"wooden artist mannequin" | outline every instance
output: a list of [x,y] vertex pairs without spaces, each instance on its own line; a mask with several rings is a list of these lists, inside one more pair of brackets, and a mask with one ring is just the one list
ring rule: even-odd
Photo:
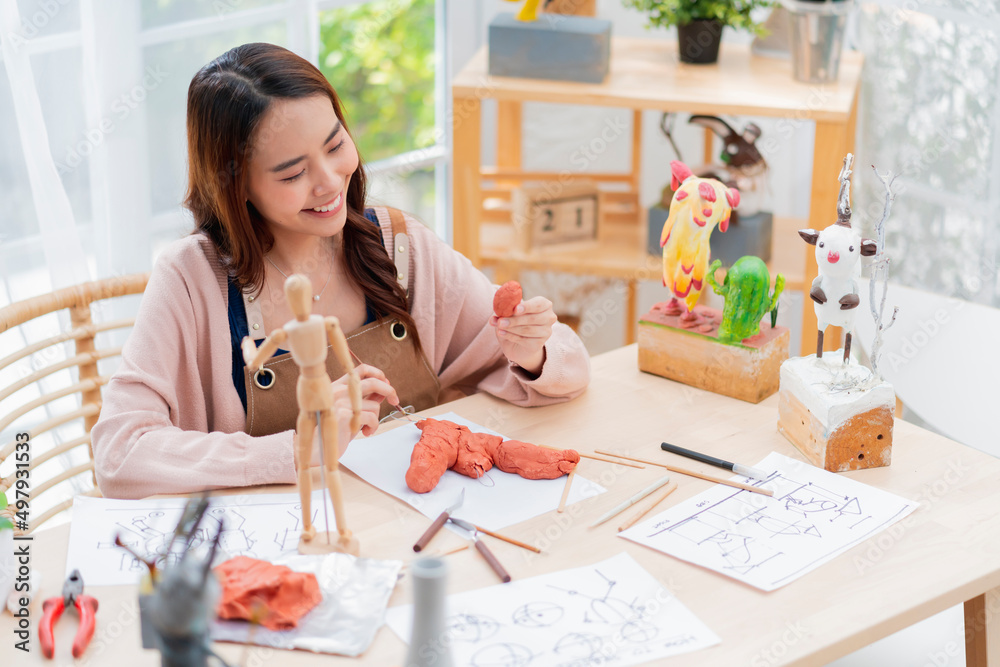
[[[294,440],[296,466],[303,518],[303,529],[299,545],[300,553],[346,552],[355,555],[359,554],[359,543],[347,528],[339,472],[338,420],[333,410],[334,398],[331,379],[326,370],[327,344],[331,345],[339,361],[347,371],[352,413],[350,432],[355,432],[360,428],[361,396],[360,382],[338,319],[311,314],[312,286],[308,278],[298,273],[287,278],[284,287],[286,299],[295,318],[270,334],[258,349],[248,336],[242,343],[244,360],[253,373],[282,346],[289,350],[300,371],[296,391],[299,409]],[[312,445],[318,425],[320,434],[321,458],[326,483],[334,510],[338,535],[334,543],[327,532],[325,541],[316,539],[316,530],[311,521],[311,481]]]

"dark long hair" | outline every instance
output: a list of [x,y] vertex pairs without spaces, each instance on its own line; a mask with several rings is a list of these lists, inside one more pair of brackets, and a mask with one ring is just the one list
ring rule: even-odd
[[[228,263],[237,286],[257,292],[264,286],[264,256],[275,242],[262,217],[246,199],[248,188],[248,164],[255,140],[273,129],[261,123],[273,101],[281,99],[300,99],[318,95],[328,97],[345,131],[349,131],[338,96],[323,74],[309,62],[285,48],[265,43],[249,43],[232,49],[203,67],[193,78],[188,91],[187,120],[189,179],[184,205],[193,213],[197,231],[205,232]],[[410,314],[406,294],[396,279],[396,269],[382,242],[380,228],[365,217],[366,177],[361,158],[350,179],[346,201],[346,223],[342,234],[346,273],[358,284],[377,317],[392,316],[403,322],[419,347],[416,326]]]

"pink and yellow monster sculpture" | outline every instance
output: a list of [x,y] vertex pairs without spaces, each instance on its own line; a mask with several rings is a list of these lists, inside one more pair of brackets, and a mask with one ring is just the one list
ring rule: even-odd
[[727,232],[732,209],[738,206],[740,199],[739,190],[728,188],[717,179],[704,179],[695,176],[683,162],[671,161],[673,195],[668,216],[661,234],[660,244],[663,251],[663,284],[670,289],[673,296],[666,309],[668,315],[680,315],[682,321],[693,322],[697,319],[692,311],[699,298],[708,269],[710,255],[709,238],[717,224],[721,232]]

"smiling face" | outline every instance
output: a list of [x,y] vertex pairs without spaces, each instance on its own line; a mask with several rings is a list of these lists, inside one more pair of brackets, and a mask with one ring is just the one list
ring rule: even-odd
[[247,198],[261,215],[278,245],[285,241],[299,242],[306,236],[331,237],[341,232],[346,222],[346,198],[351,176],[358,167],[359,159],[355,144],[337,116],[329,98],[318,95],[300,99],[282,99],[274,102],[263,118],[255,137],[248,170]]

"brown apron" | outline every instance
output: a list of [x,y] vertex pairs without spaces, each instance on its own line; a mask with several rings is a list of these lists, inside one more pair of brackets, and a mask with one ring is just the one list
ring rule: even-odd
[[[402,407],[411,406],[417,411],[437,405],[440,388],[439,380],[422,351],[418,350],[405,326],[395,318],[384,317],[346,334],[347,342],[356,363],[364,363],[381,369],[398,393]],[[299,370],[289,352],[272,358],[253,374],[244,366],[244,378],[247,400],[246,432],[252,436],[269,435],[295,428],[298,411],[296,388]],[[398,210],[389,208],[393,239],[393,255],[397,271],[397,277],[409,296],[409,246],[404,219]],[[255,340],[264,339],[263,323],[260,305],[244,293],[250,335]],[[328,373],[333,380],[341,377],[345,371],[333,351],[332,346],[328,346],[326,364]],[[386,401],[380,407],[380,420],[394,410]]]

